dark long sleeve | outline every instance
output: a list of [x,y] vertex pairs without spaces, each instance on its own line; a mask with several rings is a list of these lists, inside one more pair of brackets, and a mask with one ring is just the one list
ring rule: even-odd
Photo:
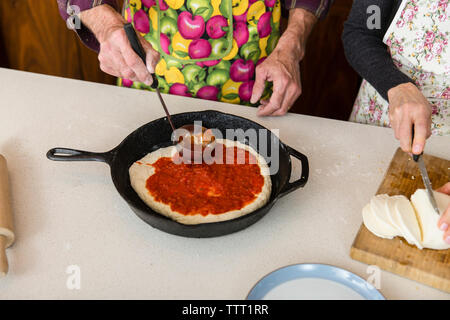
[[[365,79],[387,100],[387,92],[392,88],[403,83],[413,82],[408,76],[403,73],[395,66],[386,46],[383,42],[383,38],[392,20],[400,5],[401,0],[356,0],[353,4],[348,20],[344,23],[344,30],[342,38],[347,59],[352,67]],[[377,5],[381,10],[381,29],[368,29],[367,22],[372,13],[367,13],[368,6]]]

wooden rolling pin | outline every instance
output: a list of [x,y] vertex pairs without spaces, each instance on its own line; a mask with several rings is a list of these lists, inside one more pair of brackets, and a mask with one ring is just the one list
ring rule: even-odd
[[12,214],[10,199],[11,200],[9,189],[9,183],[7,166],[6,159],[0,154],[0,278],[6,275],[8,271],[8,263],[5,249],[12,245],[15,237],[14,234]]

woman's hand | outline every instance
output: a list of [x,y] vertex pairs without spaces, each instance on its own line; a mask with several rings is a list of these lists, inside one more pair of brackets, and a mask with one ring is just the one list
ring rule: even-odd
[[[442,215],[438,223],[438,226],[440,230],[444,231],[444,241],[445,241],[450,244],[450,227],[449,229],[450,223],[450,204],[449,206],[446,210]],[[438,189],[436,191],[450,195],[450,182],[449,182],[445,184],[445,185]]]
[[301,85],[299,60],[291,54],[290,50],[288,50],[280,44],[261,64],[256,67],[256,76],[251,102],[256,103],[261,96],[264,90],[266,81],[273,82],[273,92],[270,100],[262,100],[257,114],[260,116],[280,116],[286,114],[301,93]]
[[138,37],[146,54],[147,67],[137,54],[132,49],[123,27],[126,22],[122,16],[111,7],[107,5],[101,5],[85,11],[81,12],[80,17],[83,23],[93,32],[100,44],[100,51],[98,56],[101,70],[114,76],[141,82],[151,86],[152,82],[151,73],[154,73],[155,67],[159,60],[159,53],[153,49],[151,45],[137,32]]
[[[411,83],[405,83],[393,88],[388,91],[389,107],[389,117],[391,126],[394,131],[396,139],[400,140],[400,145],[403,151],[415,154],[420,154],[423,152],[426,140],[431,134],[431,105],[416,86]],[[412,129],[414,125],[414,140],[411,148],[412,136]]]
[[299,9],[291,9],[288,26],[286,30],[282,35],[275,49],[261,64],[256,67],[256,77],[250,102],[255,104],[261,97],[264,91],[266,81],[273,82],[273,93],[269,101],[261,100],[258,112],[258,116],[278,116],[286,114],[301,93],[300,65],[299,64],[304,55],[306,41],[317,19],[313,14],[305,10]]

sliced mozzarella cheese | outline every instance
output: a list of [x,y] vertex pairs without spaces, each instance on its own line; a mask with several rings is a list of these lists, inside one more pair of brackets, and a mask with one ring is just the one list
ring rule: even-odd
[[364,224],[368,230],[374,234],[378,237],[387,239],[391,239],[399,235],[399,233],[393,233],[387,232],[385,228],[385,224],[381,221],[377,217],[374,213],[370,204],[367,204],[363,209],[363,218]]
[[387,204],[390,198],[387,194],[383,194],[381,195],[377,195],[371,199],[370,204],[372,210],[378,222],[382,229],[382,234],[385,234],[387,237],[392,238],[396,236],[401,235],[401,231],[394,225],[390,221],[388,215],[388,211],[386,210]]
[[397,197],[395,204],[395,210],[394,219],[401,229],[404,237],[410,244],[415,245],[420,249],[424,248],[421,243],[421,232],[417,218],[413,207],[412,206],[410,201],[405,197]]
[[393,239],[393,236],[386,234],[382,224],[380,224],[377,218],[373,212],[370,203],[364,207],[362,212],[364,225],[368,228],[367,229],[377,236],[383,238]]
[[386,214],[389,222],[392,225],[397,229],[401,236],[404,236],[403,233],[400,222],[397,216],[397,211],[396,213],[395,205],[398,200],[403,198],[406,199],[406,197],[399,195],[395,195],[397,196],[388,197],[390,198],[386,200],[385,205]]
[[[450,245],[445,242],[443,238],[444,232],[438,228],[438,222],[440,217],[433,208],[429,200],[427,192],[425,189],[418,189],[411,197],[411,201],[417,213],[418,218],[422,231],[422,243],[424,247],[440,250],[443,249],[449,249]],[[439,211],[441,215],[450,204],[450,196],[435,191],[434,194]]]

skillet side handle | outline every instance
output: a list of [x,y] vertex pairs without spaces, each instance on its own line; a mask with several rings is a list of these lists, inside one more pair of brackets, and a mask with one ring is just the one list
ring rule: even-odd
[[280,193],[279,198],[283,197],[284,196],[297,189],[302,187],[307,183],[309,175],[309,165],[308,158],[304,155],[296,150],[288,146],[286,146],[290,156],[292,156],[300,160],[302,167],[301,177],[297,180],[292,182],[288,182],[283,188]]
[[48,159],[55,161],[96,161],[103,162],[109,164],[111,163],[112,156],[112,152],[100,153],[96,153],[78,150],[65,148],[54,148],[49,150],[46,155]]

